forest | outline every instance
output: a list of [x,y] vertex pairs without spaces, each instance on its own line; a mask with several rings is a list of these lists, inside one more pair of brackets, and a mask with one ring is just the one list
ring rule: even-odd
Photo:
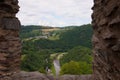
[[[40,26],[31,25],[29,26],[22,26],[20,34],[22,41],[23,48],[22,49],[22,56],[21,69],[25,71],[38,71],[42,73],[47,73],[46,69],[49,69],[53,71],[51,72],[54,72],[53,67],[53,59],[51,59],[51,55],[54,54],[60,54],[65,53],[67,54],[63,54],[63,56],[59,59],[61,68],[60,74],[62,75],[65,74],[91,74],[92,72],[92,53],[91,51],[92,47],[91,38],[93,33],[92,29],[91,24],[85,24],[87,25],[77,26],[58,27],[56,27],[56,28]],[[71,68],[73,69],[77,69],[76,71],[72,72],[71,73]],[[71,67],[74,64],[77,66]]]

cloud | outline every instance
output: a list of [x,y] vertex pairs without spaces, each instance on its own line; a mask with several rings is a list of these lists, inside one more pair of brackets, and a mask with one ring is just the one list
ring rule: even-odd
[[19,4],[21,8],[20,7],[20,12],[16,15],[18,16],[20,20],[23,25],[43,25],[58,26],[62,26],[75,25],[79,25],[89,23],[91,22],[91,12],[92,14],[91,8],[93,4],[93,1],[91,0],[86,0],[82,1],[78,0],[19,0]]

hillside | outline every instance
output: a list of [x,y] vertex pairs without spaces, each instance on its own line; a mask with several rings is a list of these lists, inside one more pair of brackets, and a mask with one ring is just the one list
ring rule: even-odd
[[[91,54],[91,49],[88,48],[91,48],[91,42],[92,32],[92,28],[90,24],[86,24],[88,25],[76,26],[70,26],[59,28],[48,27],[38,26],[25,26],[22,28],[21,35],[23,41],[22,58],[22,62],[21,66],[22,70],[29,71],[38,71],[44,73],[46,73],[46,69],[51,69],[53,67],[52,64],[52,60],[50,59],[50,55],[55,53],[59,53],[60,54],[66,52],[64,53],[68,53],[67,55],[63,55],[63,58],[60,59],[62,64],[60,65],[62,66],[67,63],[68,63],[72,60],[76,61],[75,64],[77,63],[78,64],[91,65],[91,59],[92,61]],[[87,67],[85,66],[84,67],[89,71],[84,74],[91,73],[91,66]],[[78,54],[79,56],[84,54],[84,57],[80,59],[76,59],[77,55]],[[75,47],[79,47],[77,46],[83,46],[78,48],[82,51],[79,53],[78,53],[79,49],[78,51]],[[47,38],[41,38],[38,36],[47,36]],[[70,56],[75,56],[72,58],[70,58]],[[88,50],[86,54],[85,50]],[[72,52],[72,53],[69,52],[73,51]],[[48,34],[43,34],[46,33]],[[71,54],[73,55],[68,55]],[[80,64],[79,62],[80,60]]]
[[43,26],[34,25],[31,25],[27,26],[23,26],[21,27],[20,36],[22,39],[33,37],[40,36],[49,36],[49,33],[53,31],[60,30],[60,28],[59,27],[55,27]]
[[66,44],[72,47],[74,46],[78,46],[79,45],[91,48],[91,42],[92,32],[92,28],[90,24],[86,25],[78,26],[70,26],[70,29],[68,26],[68,30],[61,34],[60,37],[60,41],[65,42],[65,44]]
[[[72,48],[76,46],[80,46],[79,45],[91,48],[91,41],[92,33],[92,29],[90,24],[87,25],[79,26],[75,27],[77,26],[73,26],[72,28],[67,27],[67,28],[65,27],[61,29],[57,29],[56,31],[56,29],[50,32],[49,32],[48,36],[49,35],[48,39],[44,39],[34,38],[31,40],[24,41],[24,43],[30,44],[35,47],[39,49],[45,49],[54,50],[54,52],[56,48],[56,51],[61,51],[59,52],[63,51],[63,52]],[[21,34],[21,36],[25,36],[25,34],[28,39],[30,35],[34,35],[37,34],[35,35],[40,36],[44,35],[41,33],[43,33],[42,31],[38,32],[38,30],[41,30],[36,27],[30,31],[30,32],[25,29],[27,28],[24,28]],[[23,31],[27,31],[28,32],[23,32]],[[38,29],[36,31],[36,28]],[[47,28],[46,30],[48,30]]]

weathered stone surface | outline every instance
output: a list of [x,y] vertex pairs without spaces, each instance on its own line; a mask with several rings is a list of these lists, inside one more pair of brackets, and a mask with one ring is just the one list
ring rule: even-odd
[[93,40],[94,54],[94,60],[93,64],[94,74],[94,80],[120,80],[120,0],[94,0],[93,14],[92,17],[93,21],[92,22],[94,30]]
[[42,73],[36,72],[23,72],[22,70],[22,72],[14,74],[12,77],[12,80],[93,80],[91,77],[91,75],[65,75],[58,77],[57,78],[57,79],[50,75],[40,74]]
[[19,21],[16,17],[17,16],[15,16],[19,9],[18,2],[17,0],[0,0],[0,80],[11,80],[11,76],[16,72],[19,72],[20,70],[20,59],[21,47],[21,43],[19,37],[20,22]]
[[[0,29],[0,38],[1,36],[0,41],[0,46],[1,44],[0,49],[0,75],[2,76],[3,75],[4,76],[10,74],[14,74],[12,73],[16,72],[20,70],[19,65],[20,67],[20,59],[21,47],[21,43],[19,38],[17,37],[19,37],[18,33],[20,33],[18,31],[8,30]],[[9,35],[9,39],[8,37]]]
[[[50,80],[47,76],[38,72],[19,72],[21,73],[17,73],[12,76],[12,80]],[[53,78],[53,80],[54,80],[54,79]]]
[[6,15],[8,12],[8,14],[12,13],[13,14],[17,13],[19,11],[18,0],[2,0],[0,3],[0,10],[4,12],[6,12]]
[[21,27],[19,20],[15,18],[3,18],[2,23],[3,21],[3,28],[6,29],[19,30],[20,30],[20,25]]
[[92,76],[90,75],[64,75],[60,77],[59,76],[58,80],[92,80]]
[[[93,68],[94,70],[94,79],[92,80],[120,80],[120,0],[94,0],[93,14],[92,17],[93,21],[92,21],[94,32],[93,38],[94,56]],[[0,80],[50,80],[50,78],[53,79],[53,77],[49,76],[41,75],[43,74],[29,73],[23,72],[19,73],[20,69],[19,67],[20,63],[21,43],[20,44],[19,33],[20,24],[19,22],[15,16],[18,11],[19,11],[18,0],[0,0]],[[89,76],[88,78],[83,76],[72,76],[68,75],[70,76],[62,76],[58,79],[61,80],[89,80]]]

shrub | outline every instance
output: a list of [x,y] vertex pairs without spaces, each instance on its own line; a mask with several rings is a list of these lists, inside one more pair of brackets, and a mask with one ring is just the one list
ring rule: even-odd
[[85,74],[92,74],[92,65],[87,63],[88,62],[80,62],[70,61],[69,63],[65,63],[62,67],[60,73],[61,75],[68,74],[76,75]]
[[63,65],[60,72],[61,75],[68,74],[77,75],[81,74],[79,70],[80,70],[80,68],[79,63],[74,61],[70,61],[70,62]]

